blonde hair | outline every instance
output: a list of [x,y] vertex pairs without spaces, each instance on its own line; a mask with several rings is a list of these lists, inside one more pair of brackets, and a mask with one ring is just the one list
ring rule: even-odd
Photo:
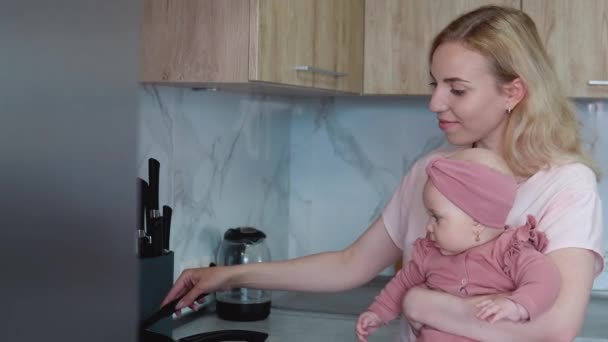
[[520,77],[527,87],[527,94],[511,113],[507,127],[503,155],[505,160],[516,175],[523,177],[529,177],[544,167],[574,162],[580,162],[592,169],[599,181],[600,173],[594,161],[583,151],[576,112],[573,105],[564,92],[549,57],[544,48],[533,20],[524,12],[514,8],[494,6],[484,6],[461,16],[453,21],[434,38],[429,56],[429,64],[438,45],[448,42],[458,42],[484,56],[488,61],[492,72],[498,81],[497,87]]

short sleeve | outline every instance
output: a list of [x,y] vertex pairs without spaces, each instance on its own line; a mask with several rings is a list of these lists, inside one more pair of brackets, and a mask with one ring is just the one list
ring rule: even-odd
[[541,218],[539,219],[537,228],[545,233],[549,242],[545,254],[559,249],[575,247],[592,250],[596,256],[595,274],[598,275],[603,270],[602,241],[602,207],[594,174],[586,167],[580,164],[575,164],[565,171],[563,177],[568,177],[568,182],[560,184],[561,188],[552,198]]
[[424,160],[420,159],[414,165],[403,179],[385,207],[382,216],[384,225],[390,237],[397,246],[402,249],[407,231],[404,226],[412,213],[422,210],[424,213],[424,208],[422,200],[422,192],[427,178],[424,169]]
[[447,146],[435,150],[416,161],[407,174],[402,180],[383,210],[382,217],[386,229],[393,242],[400,248],[405,250],[404,245],[408,240],[411,244],[416,239],[424,236],[424,227],[428,218],[423,202],[422,194],[424,186],[428,178],[426,174],[425,167],[431,159],[437,156],[445,156],[464,148],[457,146]]

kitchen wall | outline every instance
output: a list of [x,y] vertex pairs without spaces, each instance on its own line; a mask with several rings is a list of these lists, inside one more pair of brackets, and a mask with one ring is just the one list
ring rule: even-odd
[[[435,117],[427,109],[428,97],[382,98],[291,99],[162,87],[146,87],[141,90],[141,125],[138,167],[141,176],[146,178],[147,157],[154,157],[161,161],[161,204],[172,205],[175,209],[171,246],[176,253],[176,276],[182,268],[207,264],[225,228],[252,224],[268,233],[273,259],[280,259],[342,248],[353,242],[381,212],[384,204],[410,165],[420,156],[444,143],[443,136],[436,126]],[[608,175],[608,136],[600,134],[601,127],[608,128],[608,101],[576,101],[584,128],[585,142],[592,148],[604,171]],[[604,198],[604,216],[608,222],[608,181],[599,185]],[[595,282],[597,288],[608,288],[608,272]]]
[[239,226],[254,226],[268,234],[268,243],[275,259],[287,258],[289,183],[289,132],[290,118],[293,106],[289,100],[266,97],[215,92],[195,91],[185,88],[157,87],[145,87],[141,88],[139,137],[137,166],[140,177],[147,180],[147,162],[150,157],[160,160],[160,205],[168,205],[174,208],[170,245],[175,252],[175,277],[185,268],[208,265],[226,229]]

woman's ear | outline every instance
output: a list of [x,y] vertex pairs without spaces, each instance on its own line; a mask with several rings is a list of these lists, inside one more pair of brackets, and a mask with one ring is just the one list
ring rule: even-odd
[[505,95],[506,105],[506,111],[510,113],[521,101],[525,96],[527,92],[527,87],[525,83],[521,78],[518,77],[502,86]]

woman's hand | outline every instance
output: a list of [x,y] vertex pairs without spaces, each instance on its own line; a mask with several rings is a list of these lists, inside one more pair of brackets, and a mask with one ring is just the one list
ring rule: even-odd
[[357,321],[356,326],[356,332],[359,342],[367,342],[369,335],[378,329],[383,323],[379,316],[373,312],[367,311],[360,315]]
[[203,294],[212,292],[225,287],[231,274],[230,267],[204,267],[184,270],[175,283],[161,304],[163,306],[173,300],[183,296],[176,306],[176,311],[188,306],[195,310],[194,301]]

